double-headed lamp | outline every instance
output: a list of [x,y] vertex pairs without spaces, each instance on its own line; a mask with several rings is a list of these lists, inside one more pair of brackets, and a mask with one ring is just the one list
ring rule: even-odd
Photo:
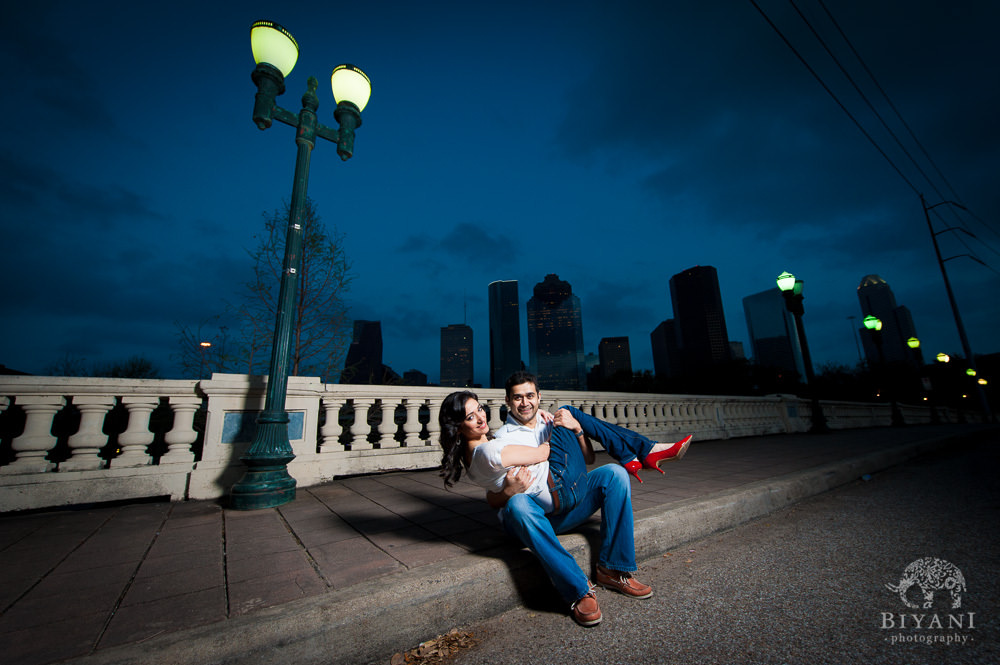
[[251,43],[252,51],[256,64],[266,63],[271,65],[280,71],[286,78],[295,66],[299,53],[299,49],[296,41],[289,31],[280,25],[271,21],[261,20],[252,24],[251,31]]

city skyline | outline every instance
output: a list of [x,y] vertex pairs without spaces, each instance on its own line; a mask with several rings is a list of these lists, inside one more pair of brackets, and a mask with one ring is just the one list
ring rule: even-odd
[[[296,151],[294,131],[280,123],[262,132],[251,121],[254,93],[248,26],[257,19],[271,19],[290,29],[302,50],[278,103],[296,113],[309,76],[319,79],[319,120],[334,126],[328,74],[339,62],[354,62],[370,75],[373,91],[349,161],[342,162],[329,142],[315,145],[308,191],[324,224],[339,233],[352,270],[347,302],[350,320],[381,320],[384,364],[400,372],[419,367],[437,383],[440,326],[465,319],[475,331],[476,383],[489,384],[488,283],[501,278],[529,286],[551,272],[573,285],[584,313],[584,349],[592,354],[603,337],[629,336],[634,370],[653,369],[648,334],[672,313],[665,285],[670,276],[695,264],[717,267],[730,339],[748,343],[740,298],[767,289],[785,269],[805,281],[805,322],[814,363],[856,364],[857,284],[865,275],[879,274],[909,310],[928,358],[935,353],[963,354],[919,198],[924,194],[973,350],[982,354],[1000,351],[1000,310],[989,295],[998,291],[1000,196],[994,183],[1000,157],[1000,76],[995,32],[1000,8],[995,2],[950,6],[889,0],[872,6],[838,0],[800,3],[809,25],[785,2],[742,3],[726,6],[645,2],[441,3],[426,7],[391,0],[352,8],[347,17],[333,7],[178,0],[170,15],[198,17],[184,26],[191,49],[176,49],[175,34],[154,7],[99,0],[85,5],[57,2],[13,5],[5,15],[9,38],[0,46],[16,78],[0,143],[0,222],[7,275],[0,340],[0,365],[35,374],[69,356],[102,366],[137,355],[150,359],[165,378],[179,378],[177,324],[195,329],[233,304],[253,271],[249,250],[263,230],[262,214],[278,209],[290,195]],[[902,144],[898,146],[808,28],[813,25]],[[838,26],[906,121],[904,127],[841,35]]]

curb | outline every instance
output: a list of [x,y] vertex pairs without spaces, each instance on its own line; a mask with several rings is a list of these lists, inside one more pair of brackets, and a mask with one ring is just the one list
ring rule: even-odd
[[[177,665],[263,665],[353,663],[385,663],[390,655],[459,626],[485,620],[519,606],[542,592],[551,592],[551,585],[529,551],[505,547],[466,556],[379,578],[374,589],[361,584],[219,622],[157,637],[140,643],[99,650],[90,655],[63,661],[75,665],[138,665],[155,661]],[[891,448],[662,507],[646,509],[637,514],[635,533],[637,561],[652,558],[693,540],[748,522],[797,502],[942,447],[946,442],[967,437],[944,436]],[[592,549],[587,538],[596,538],[597,529],[585,529],[559,538],[586,571],[590,566]]]

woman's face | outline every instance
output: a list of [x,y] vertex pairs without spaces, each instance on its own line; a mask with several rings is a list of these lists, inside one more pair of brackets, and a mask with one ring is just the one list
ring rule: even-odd
[[487,416],[483,407],[479,404],[477,400],[470,398],[465,403],[465,416],[459,430],[462,437],[467,441],[473,441],[481,439],[488,434],[489,428]]

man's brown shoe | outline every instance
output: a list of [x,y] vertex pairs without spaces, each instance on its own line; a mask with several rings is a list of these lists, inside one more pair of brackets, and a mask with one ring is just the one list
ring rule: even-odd
[[637,599],[642,599],[651,597],[653,592],[651,587],[638,581],[627,572],[613,571],[597,565],[595,578],[598,585],[608,589],[613,590]]
[[602,615],[596,599],[596,595],[591,591],[571,605],[571,612],[574,619],[577,623],[583,626],[593,626],[599,624],[602,619]]

